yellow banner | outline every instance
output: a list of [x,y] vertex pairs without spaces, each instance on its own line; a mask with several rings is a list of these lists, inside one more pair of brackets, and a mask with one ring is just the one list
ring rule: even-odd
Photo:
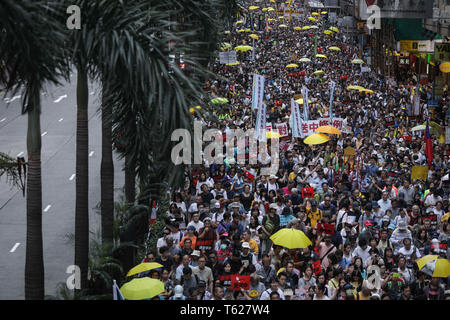
[[411,172],[411,180],[415,179],[420,180],[427,180],[428,176],[428,166],[413,166]]

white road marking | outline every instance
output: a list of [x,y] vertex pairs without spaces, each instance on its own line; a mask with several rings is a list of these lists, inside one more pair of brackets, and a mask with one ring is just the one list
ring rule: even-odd
[[18,247],[20,244],[21,243],[16,243],[12,249],[10,251],[10,253],[16,252],[15,251]]
[[63,120],[63,118],[61,118],[57,121],[62,122]]
[[95,92],[93,90],[91,93],[90,91],[90,95],[94,95]]
[[42,137],[46,135],[47,133],[47,131],[46,131],[40,135],[42,136]]
[[6,102],[9,103],[10,103],[16,100],[21,98],[21,95],[17,95],[19,96],[15,96],[11,99],[8,99],[10,100]]
[[69,179],[69,180],[73,180],[75,178],[76,174],[72,174],[70,178]]
[[50,209],[52,205],[47,205],[45,209],[44,208],[44,212],[46,212]]
[[91,151],[89,155],[89,157],[92,157],[94,153],[94,151]]
[[5,121],[7,119],[5,118],[4,118],[0,120],[0,123]]
[[17,154],[17,157],[19,157],[25,153],[23,152],[19,152],[21,153]]
[[4,98],[4,101],[8,102],[10,99],[11,98]]
[[67,98],[67,95],[62,95],[64,96],[61,96],[57,99],[53,102],[56,103],[57,103],[61,101],[62,99]]

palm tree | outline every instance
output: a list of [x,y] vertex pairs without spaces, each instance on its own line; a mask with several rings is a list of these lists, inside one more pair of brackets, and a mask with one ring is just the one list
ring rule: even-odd
[[[114,202],[113,190],[114,180],[111,133],[112,129],[111,114],[111,108],[107,101],[108,89],[108,81],[117,77],[122,80],[133,73],[129,72],[135,67],[145,71],[145,49],[134,42],[136,37],[136,30],[132,26],[143,19],[147,14],[141,7],[140,1],[79,0],[70,2],[80,7],[83,24],[82,29],[71,34],[70,43],[73,44],[72,51],[72,60],[78,71],[77,96],[77,128],[76,173],[77,177],[76,186],[75,243],[75,264],[81,268],[81,288],[85,288],[87,284],[89,243],[88,173],[88,121],[87,117],[88,95],[88,77],[101,82],[103,86],[102,95],[102,149],[101,182],[102,192],[101,196],[102,238],[104,242],[112,242],[113,236]],[[120,62],[128,63],[121,73],[115,72]]]
[[40,92],[46,82],[58,83],[62,76],[68,79],[68,69],[63,53],[66,29],[61,14],[65,13],[65,10],[58,1],[49,0],[43,1],[28,1],[2,0],[0,4],[0,27],[2,31],[0,39],[0,64],[2,68],[0,75],[0,81],[6,85],[7,91],[17,92],[22,84],[26,87],[22,107],[22,114],[28,114],[27,148],[28,156],[28,165],[26,195],[27,209],[27,229],[25,275],[25,299],[44,299],[44,272],[42,230],[42,194],[41,171],[41,144],[40,115],[41,109]]
[[14,187],[21,188],[25,193],[26,164],[23,158],[17,158],[17,160],[14,159],[7,154],[0,152],[0,179],[2,176],[6,176],[6,181]]

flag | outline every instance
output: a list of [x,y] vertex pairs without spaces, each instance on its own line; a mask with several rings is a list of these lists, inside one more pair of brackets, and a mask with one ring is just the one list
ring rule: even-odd
[[116,282],[116,280],[113,280],[113,300],[125,300]]
[[432,168],[433,154],[433,145],[431,140],[431,136],[430,134],[428,116],[427,118],[426,127],[425,138],[426,148],[425,152],[428,162],[430,168]]
[[249,179],[250,182],[254,182],[253,181],[255,177],[250,171],[245,170],[244,173],[244,178],[245,176],[248,180]]

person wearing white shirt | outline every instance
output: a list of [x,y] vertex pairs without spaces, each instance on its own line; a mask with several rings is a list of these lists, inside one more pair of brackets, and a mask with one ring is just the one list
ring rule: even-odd
[[200,229],[204,227],[204,226],[203,222],[199,220],[200,216],[201,215],[197,212],[195,212],[192,217],[192,221],[187,225],[187,227],[192,226],[195,228],[197,233],[199,233]]
[[352,254],[352,259],[356,256],[360,257],[364,263],[370,256],[370,252],[369,254],[370,247],[368,247],[367,242],[364,240],[366,239],[360,239],[358,245],[357,249],[356,247]]
[[260,299],[261,300],[270,300],[270,294],[273,292],[277,292],[279,295],[281,300],[285,300],[285,298],[283,292],[279,287],[278,289],[278,280],[274,278],[271,283],[269,288],[262,293]]
[[389,195],[387,191],[383,191],[382,195],[382,199],[378,200],[378,204],[383,212],[383,216],[385,214],[386,210],[392,210],[392,206],[390,198],[389,200],[388,197]]

